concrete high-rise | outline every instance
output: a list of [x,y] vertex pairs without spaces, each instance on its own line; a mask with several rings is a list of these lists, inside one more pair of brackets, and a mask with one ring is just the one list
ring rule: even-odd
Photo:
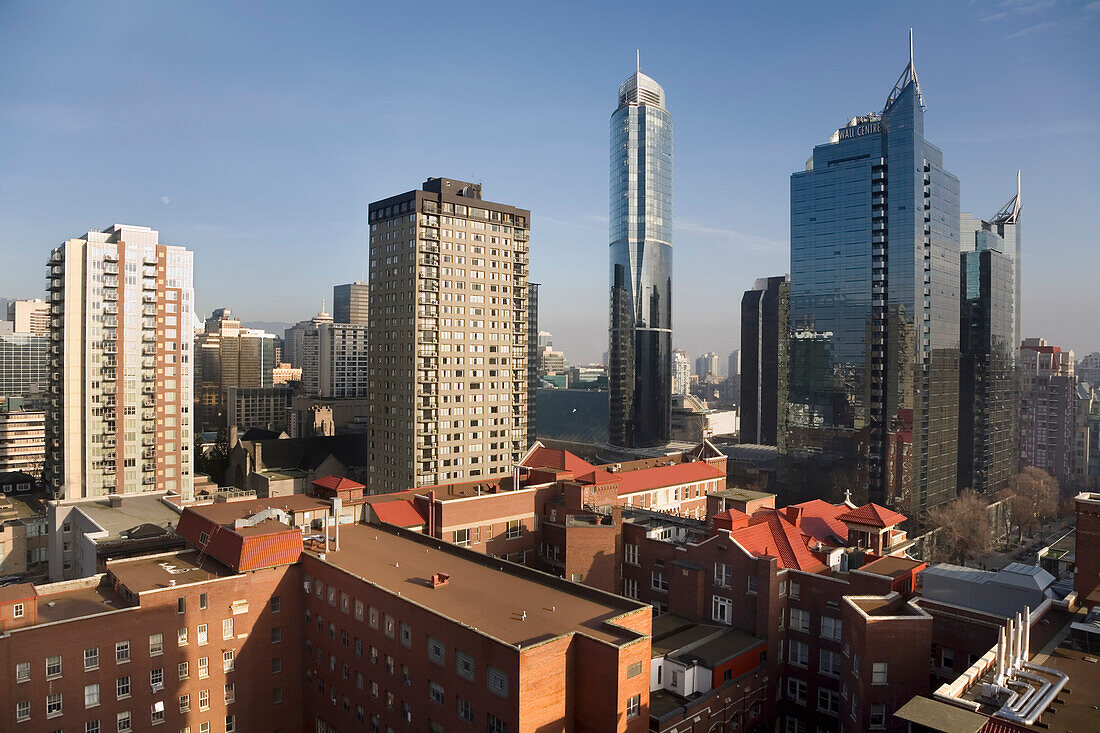
[[183,247],[160,244],[157,231],[146,227],[117,225],[68,240],[52,252],[48,264],[51,317],[50,392],[46,415],[47,459],[45,469],[47,484],[58,498],[71,500],[108,495],[169,490],[188,495],[192,486],[192,336],[193,308],[192,253]]
[[1021,201],[1018,189],[1015,197],[989,222],[978,220],[965,213],[961,215],[961,258],[960,382],[958,473],[958,486],[992,494],[1008,486],[1019,465],[1018,415],[1019,407],[1017,374],[1019,319],[1019,220]]
[[276,336],[261,330],[241,328],[239,319],[227,307],[213,310],[212,316],[205,321],[204,330],[196,335],[194,348],[196,421],[200,430],[217,430],[227,426],[227,401],[230,388],[263,388],[273,386],[272,373],[276,365],[275,358]]
[[670,440],[672,377],[672,322],[671,315],[673,195],[673,122],[665,106],[665,92],[659,84],[638,70],[619,87],[618,105],[610,121],[610,207],[609,442],[622,447],[650,447],[666,443]]
[[368,325],[339,322],[317,324],[316,329],[304,330],[302,336],[303,367],[302,372],[302,391],[305,396],[341,399],[368,397]]
[[537,398],[539,382],[539,334],[538,321],[539,283],[528,282],[528,303],[527,380],[527,412],[526,416],[527,430],[525,449],[533,444],[537,438]]
[[284,345],[282,359],[293,367],[301,369],[305,368],[304,343],[306,334],[317,329],[320,324],[334,322],[332,315],[325,311],[322,303],[322,310],[310,320],[303,320],[289,328],[284,330]]
[[956,492],[958,408],[960,221],[958,179],[943,168],[943,153],[924,138],[924,106],[911,52],[909,61],[881,112],[856,117],[835,132],[828,143],[815,147],[806,169],[791,176],[791,277],[788,411],[785,450],[790,456],[814,461],[814,477],[868,488],[870,500],[914,514],[954,498]]
[[720,365],[720,356],[714,352],[709,352],[696,358],[695,363],[695,372],[699,379],[700,383],[708,381],[717,381],[720,377],[719,371]]
[[48,386],[48,367],[50,340],[48,335],[29,333],[0,334],[0,397],[26,397],[30,398],[43,396]]
[[692,369],[691,362],[685,351],[676,348],[673,352],[672,379],[672,395],[686,395],[690,394],[691,379]]
[[28,333],[38,335],[48,335],[50,322],[49,305],[46,301],[39,299],[31,300],[14,300],[8,303],[7,314],[8,319],[13,325],[13,332],[18,333]]
[[480,185],[442,178],[429,178],[420,188],[370,204],[370,415],[369,432],[370,488],[375,491],[402,489],[510,472],[526,447],[528,364],[528,270],[529,210],[483,200]]
[[786,321],[780,318],[781,306],[789,297],[789,276],[757,278],[752,289],[745,292],[741,302],[741,348],[739,353],[741,373],[740,398],[740,424],[741,442],[769,445],[777,445],[777,415],[779,404],[779,354],[780,340],[786,338]]
[[364,325],[368,325],[369,305],[369,283],[358,281],[352,283],[333,286],[333,322],[338,323]]
[[1044,470],[1065,485],[1070,485],[1074,473],[1075,445],[1077,437],[1077,380],[1074,370],[1074,356],[1072,351],[1064,351],[1040,338],[1028,338],[1020,346],[1020,464],[1024,467],[1034,467]]

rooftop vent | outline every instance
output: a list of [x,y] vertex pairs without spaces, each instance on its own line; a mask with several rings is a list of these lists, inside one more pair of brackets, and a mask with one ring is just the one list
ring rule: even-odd
[[440,586],[445,585],[449,582],[449,573],[436,573],[431,576],[431,584],[434,589]]

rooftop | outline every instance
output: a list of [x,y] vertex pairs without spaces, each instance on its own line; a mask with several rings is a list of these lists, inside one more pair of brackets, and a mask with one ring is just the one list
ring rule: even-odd
[[37,601],[38,623],[43,624],[74,619],[112,611],[127,607],[132,604],[113,589],[102,576],[94,576],[81,582],[65,582],[38,587],[39,594]]
[[126,589],[135,594],[153,590],[202,582],[216,578],[234,575],[235,573],[208,556],[199,561],[199,554],[195,549],[180,552],[160,554],[115,561],[108,563],[109,574],[115,577]]
[[895,578],[905,575],[922,566],[923,562],[906,557],[886,556],[871,561],[856,569],[868,573]]
[[[647,606],[643,604],[592,589],[409,532],[359,524],[342,527],[340,535],[341,550],[327,553],[323,561],[381,588],[519,649],[575,632],[617,645],[625,644],[640,638],[637,633],[614,625],[614,618]],[[436,572],[449,574],[449,582],[434,589],[430,579]],[[486,604],[487,592],[499,601]]]
[[163,528],[175,527],[179,518],[179,511],[163,501],[161,495],[143,495],[139,496],[125,496],[117,506],[112,507],[108,500],[85,502],[80,503],[75,507],[108,533],[107,537],[98,541],[113,541],[130,538],[130,532],[144,525],[153,525]]

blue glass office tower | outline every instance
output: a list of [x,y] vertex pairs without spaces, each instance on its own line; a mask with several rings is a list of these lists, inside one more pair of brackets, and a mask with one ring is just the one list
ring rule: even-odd
[[867,488],[868,499],[913,514],[953,498],[956,493],[959,343],[959,180],[943,169],[941,151],[924,139],[924,106],[912,56],[881,112],[856,117],[833,134],[829,143],[816,146],[805,170],[791,176],[791,280],[786,454],[821,468],[810,473],[834,484],[818,487],[821,492]]
[[670,438],[671,398],[672,178],[673,129],[662,86],[638,70],[621,85],[617,106],[610,123],[610,279],[609,374],[610,398],[609,441],[622,447],[649,447],[667,443]]

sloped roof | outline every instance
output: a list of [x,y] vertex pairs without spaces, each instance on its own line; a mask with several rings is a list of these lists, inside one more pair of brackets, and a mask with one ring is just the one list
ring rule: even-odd
[[594,472],[596,467],[568,451],[560,449],[554,449],[539,445],[523,463],[524,466],[531,468],[546,468],[569,471],[577,475]]
[[313,482],[314,485],[323,488],[336,491],[343,490],[361,489],[366,487],[362,484],[350,479],[334,475],[330,475],[317,480]]
[[372,503],[371,506],[380,521],[398,526],[407,528],[426,524],[426,519],[420,511],[415,500],[403,500],[401,501],[393,501]]
[[[323,436],[304,438],[274,439],[257,441],[262,447],[262,459],[265,470],[296,469],[307,471],[315,469],[331,455],[347,467],[359,467],[367,465],[367,441],[364,435],[347,435]],[[255,454],[250,446],[246,446],[250,453]]]
[[838,519],[839,515],[847,513],[850,509],[846,504],[834,505],[819,498],[790,506],[799,507],[802,511],[800,526],[803,532],[822,542],[836,544],[837,540],[841,544],[845,544],[848,539],[848,526]]
[[703,461],[689,462],[632,471],[627,471],[610,475],[619,481],[619,494],[621,495],[706,480],[722,478],[724,474],[721,470]]
[[827,567],[811,553],[806,543],[807,536],[782,516],[777,510],[765,509],[750,518],[750,526],[735,530],[729,535],[752,554],[758,556],[772,556],[778,559],[780,568],[796,569],[811,572],[821,572]]
[[875,527],[884,528],[905,522],[907,518],[903,515],[873,503],[869,503],[841,514],[836,518],[843,522]]

